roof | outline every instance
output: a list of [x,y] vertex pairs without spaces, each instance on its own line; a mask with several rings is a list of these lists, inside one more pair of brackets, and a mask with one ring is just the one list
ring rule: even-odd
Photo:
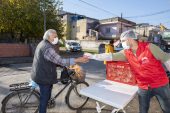
[[138,23],[140,24],[136,24],[136,26],[143,27],[151,26],[148,24],[150,23]]
[[103,19],[99,21],[102,25],[102,23],[113,22],[121,22],[131,24],[135,26],[136,24],[136,23],[126,19],[119,17],[112,17],[114,18]]
[[68,12],[66,11],[61,11],[60,14],[60,16],[69,15],[76,15],[81,16],[87,19],[90,19],[98,21],[98,19],[93,18],[85,16],[86,15],[82,15],[75,13]]
[[114,23],[115,22],[121,22],[133,25],[134,27],[136,24],[136,23],[126,19],[120,17],[116,17],[104,19],[101,20],[89,17],[86,17],[88,16],[78,14],[65,11],[60,11],[60,16],[69,15],[74,15],[81,16],[87,19],[91,19],[94,20],[99,21],[100,24],[106,23],[110,23],[110,22]]

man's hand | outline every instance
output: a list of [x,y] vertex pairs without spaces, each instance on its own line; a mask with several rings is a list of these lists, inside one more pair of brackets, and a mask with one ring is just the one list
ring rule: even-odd
[[90,60],[86,57],[78,57],[80,58],[75,58],[74,62],[75,60],[75,63],[86,63]]

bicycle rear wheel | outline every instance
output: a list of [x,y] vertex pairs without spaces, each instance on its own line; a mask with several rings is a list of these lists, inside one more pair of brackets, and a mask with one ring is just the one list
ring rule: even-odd
[[36,91],[29,89],[27,90],[23,90],[10,93],[3,102],[2,105],[2,109],[1,107],[2,113],[36,113],[38,112],[39,100],[39,95]]
[[89,86],[90,85],[86,82],[82,82],[78,83],[74,85],[73,85],[70,87],[66,96],[66,102],[69,108],[73,110],[76,110],[82,108],[87,102],[89,98],[80,94],[80,90]]

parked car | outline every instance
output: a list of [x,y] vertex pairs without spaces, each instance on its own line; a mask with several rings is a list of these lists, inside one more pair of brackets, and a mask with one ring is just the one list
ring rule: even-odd
[[114,50],[117,52],[121,51],[122,49],[123,51],[122,43],[119,43],[118,45],[114,47]]
[[123,50],[122,43],[121,44],[120,40],[115,40],[114,44],[114,48],[115,52],[119,52],[119,51]]
[[99,54],[104,53],[105,53],[105,43],[104,45],[103,43],[99,45],[98,52]]
[[65,45],[67,50],[72,52],[75,51],[81,51],[82,49],[82,48],[79,43],[75,42],[66,42],[66,44]]
[[162,35],[161,48],[166,51],[166,49],[167,51],[170,46],[170,30],[167,30],[163,32],[162,32],[161,36]]

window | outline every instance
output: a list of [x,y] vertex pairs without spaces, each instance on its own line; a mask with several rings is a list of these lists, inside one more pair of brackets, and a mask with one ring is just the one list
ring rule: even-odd
[[110,33],[111,31],[110,27],[106,28],[106,33]]
[[77,32],[80,32],[80,26],[77,26]]

